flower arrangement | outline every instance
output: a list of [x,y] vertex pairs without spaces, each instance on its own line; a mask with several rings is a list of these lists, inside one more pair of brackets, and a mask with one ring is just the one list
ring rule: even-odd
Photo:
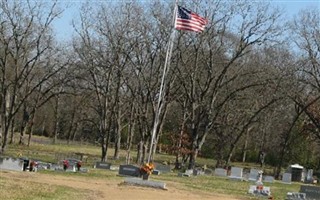
[[140,169],[142,173],[142,174],[146,174],[150,175],[154,169],[155,167],[153,163],[147,163],[143,165]]

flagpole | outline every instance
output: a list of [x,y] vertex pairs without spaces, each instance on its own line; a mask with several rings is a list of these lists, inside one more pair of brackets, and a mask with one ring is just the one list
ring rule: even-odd
[[[164,65],[159,94],[156,110],[155,108],[155,116],[152,133],[151,137],[151,141],[150,146],[148,158],[147,162],[150,163],[154,146],[155,141],[155,137],[159,123],[160,114],[163,107],[164,101],[162,100],[165,87],[165,79],[166,75],[170,68],[170,64],[173,46],[173,42],[175,37],[175,31],[174,29],[171,33],[169,40],[167,49],[166,54],[165,63]],[[177,10],[178,0],[176,0],[175,3],[173,19],[173,26],[174,26],[176,15]]]

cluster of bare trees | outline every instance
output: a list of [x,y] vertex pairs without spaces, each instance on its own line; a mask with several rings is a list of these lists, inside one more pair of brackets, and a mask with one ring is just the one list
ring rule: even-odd
[[[177,162],[188,162],[188,168],[194,168],[198,154],[214,158],[217,166],[229,165],[232,160],[251,161],[258,151],[267,153],[267,161],[280,169],[286,162],[298,162],[311,165],[319,164],[320,122],[319,108],[320,88],[320,41],[319,14],[316,10],[304,11],[292,21],[284,21],[283,13],[267,4],[248,2],[203,1],[186,5],[203,14],[210,20],[204,33],[177,32],[171,59],[171,68],[166,77],[163,105],[155,140],[160,152],[164,146],[174,146]],[[101,160],[105,162],[110,144],[115,148],[114,159],[118,159],[120,150],[125,148],[127,162],[132,161],[131,149],[137,150],[135,162],[142,163],[147,157],[158,99],[160,83],[168,42],[172,29],[173,2],[153,1],[149,3],[125,2],[94,5],[87,3],[82,6],[79,21],[74,22],[75,34],[69,44],[61,44],[53,36],[51,23],[62,12],[55,3],[40,5],[33,2],[24,3],[2,0],[0,7],[0,57],[1,79],[0,92],[1,146],[3,152],[7,144],[13,142],[14,134],[20,134],[20,144],[24,144],[24,135],[29,135],[28,146],[33,133],[49,136],[54,139],[83,140],[99,143],[102,151]],[[181,155],[181,149],[188,154]],[[152,156],[157,152],[155,147]]]

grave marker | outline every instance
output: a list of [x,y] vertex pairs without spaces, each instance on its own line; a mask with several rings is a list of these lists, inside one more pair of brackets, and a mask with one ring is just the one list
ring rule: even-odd
[[261,170],[254,169],[250,169],[249,177],[248,180],[251,181],[257,181],[259,176],[259,171]]
[[119,175],[130,176],[136,177],[140,177],[140,168],[136,166],[130,165],[120,165],[119,170]]
[[96,162],[95,167],[95,168],[102,169],[106,169],[110,170],[111,166],[111,163],[100,162]]
[[316,200],[320,200],[320,187],[314,186],[305,185],[301,185],[300,190],[301,193],[305,193],[308,200],[309,199]]
[[290,173],[284,173],[282,177],[282,182],[287,184],[291,184],[291,182],[292,174]]
[[158,163],[156,163],[155,166],[155,170],[157,170],[161,172],[162,173],[166,173],[171,171],[171,169],[170,165],[165,165]]
[[264,176],[263,179],[264,182],[270,183],[274,183],[274,177],[272,176]]
[[243,180],[243,168],[236,167],[232,167],[231,170],[231,175],[229,177],[230,179],[235,180]]
[[227,176],[227,170],[222,168],[216,168],[214,172],[215,177],[216,176],[220,176],[225,177]]
[[4,158],[0,157],[0,169],[12,170],[19,171],[23,171],[23,161],[18,159],[8,158]]

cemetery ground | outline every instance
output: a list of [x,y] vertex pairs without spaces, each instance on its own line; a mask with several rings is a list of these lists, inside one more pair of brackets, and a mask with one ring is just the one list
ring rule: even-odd
[[[242,181],[234,181],[230,180],[226,177],[209,176],[205,175],[201,176],[181,177],[177,176],[178,171],[156,175],[151,175],[151,180],[165,182],[167,190],[158,189],[146,187],[128,185],[124,184],[124,177],[118,176],[118,171],[105,170],[92,168],[93,163],[100,160],[100,147],[91,145],[77,143],[68,145],[63,140],[58,144],[52,145],[48,139],[40,137],[36,137],[30,147],[15,145],[10,145],[7,150],[5,156],[16,157],[28,157],[32,159],[38,159],[42,161],[55,163],[63,157],[69,157],[77,153],[84,153],[88,156],[83,159],[85,168],[89,169],[89,173],[82,173],[78,172],[74,173],[51,171],[25,172],[19,171],[12,171],[0,170],[0,186],[1,196],[5,199],[78,199],[157,199],[165,200],[168,199],[179,199],[183,200],[196,199],[234,200],[259,199],[247,194],[248,189],[252,182]],[[272,195],[275,199],[280,200],[285,199],[287,192],[299,191],[301,183],[284,184],[279,181],[272,183],[265,183],[265,186],[270,186]],[[108,161],[114,165],[124,164],[125,151],[121,152],[121,160],[112,160],[113,149],[108,150]],[[159,162],[169,162],[175,160],[173,156],[161,154],[157,154],[155,160]],[[208,159],[198,158],[197,162],[200,167],[204,165],[214,166],[213,159]],[[232,163],[233,166],[244,167],[257,167],[257,165],[248,163]],[[132,156],[135,156],[135,152],[132,152]]]

